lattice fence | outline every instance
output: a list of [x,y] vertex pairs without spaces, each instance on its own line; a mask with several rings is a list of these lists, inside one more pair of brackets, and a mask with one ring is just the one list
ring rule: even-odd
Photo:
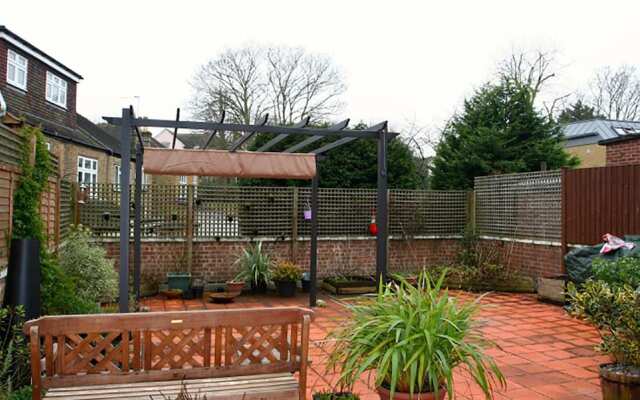
[[[144,185],[142,197],[142,236],[149,238],[184,238],[187,233],[187,224],[192,221],[194,238],[209,239],[248,237],[289,238],[297,231],[298,236],[310,236],[310,221],[305,218],[305,211],[310,209],[311,188],[273,187],[215,187],[179,185]],[[461,191],[451,192],[391,190],[389,194],[390,224],[390,233],[395,236],[458,235],[463,231],[466,220],[466,193]],[[367,236],[369,224],[376,208],[376,191],[365,189],[319,189],[319,236]],[[85,202],[80,209],[80,221],[102,237],[117,237],[119,233],[119,186],[107,184],[95,184],[87,187]]]
[[555,241],[559,241],[561,236],[561,198],[562,184],[560,171],[537,172],[478,177],[475,180],[476,204],[476,228],[478,233],[485,236]]
[[60,206],[59,210],[60,236],[62,238],[66,237],[70,227],[73,222],[73,194],[74,186],[69,182],[61,179],[59,192],[60,194]]

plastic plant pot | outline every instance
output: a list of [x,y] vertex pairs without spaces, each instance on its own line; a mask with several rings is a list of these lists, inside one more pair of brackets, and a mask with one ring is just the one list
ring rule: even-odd
[[275,283],[278,294],[283,297],[294,297],[296,292],[296,282],[294,281],[276,281]]
[[168,286],[169,289],[180,289],[184,293],[190,289],[191,285],[191,274],[189,273],[175,272],[171,272],[167,274]]

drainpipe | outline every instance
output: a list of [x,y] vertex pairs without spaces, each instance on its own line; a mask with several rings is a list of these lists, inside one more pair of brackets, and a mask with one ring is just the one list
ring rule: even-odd
[[3,97],[1,91],[0,93],[0,118],[5,116],[7,111],[7,106],[5,101]]

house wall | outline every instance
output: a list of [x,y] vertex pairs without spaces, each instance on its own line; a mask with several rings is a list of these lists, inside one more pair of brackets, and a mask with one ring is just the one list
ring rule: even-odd
[[[5,99],[11,108],[21,113],[27,112],[66,126],[73,128],[77,126],[76,117],[76,96],[77,86],[75,82],[63,76],[37,59],[30,56],[4,40],[0,40],[0,90],[7,93]],[[8,48],[28,59],[27,90],[24,91],[7,83],[7,56]],[[52,72],[67,82],[67,105],[66,109],[53,104],[47,101],[45,96],[46,90],[46,71]]]
[[612,143],[606,145],[606,166],[616,166],[636,164],[640,164],[640,138],[636,138]]
[[587,145],[576,146],[564,148],[568,153],[577,157],[581,160],[579,168],[601,167],[606,165],[606,147],[598,144],[589,144]]

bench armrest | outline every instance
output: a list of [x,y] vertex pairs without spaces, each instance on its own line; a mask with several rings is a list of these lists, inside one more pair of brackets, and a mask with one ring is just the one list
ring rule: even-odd
[[29,327],[30,347],[31,368],[32,374],[32,400],[40,400],[42,388],[41,383],[41,375],[40,352],[40,343],[39,330],[37,325],[33,325]]

